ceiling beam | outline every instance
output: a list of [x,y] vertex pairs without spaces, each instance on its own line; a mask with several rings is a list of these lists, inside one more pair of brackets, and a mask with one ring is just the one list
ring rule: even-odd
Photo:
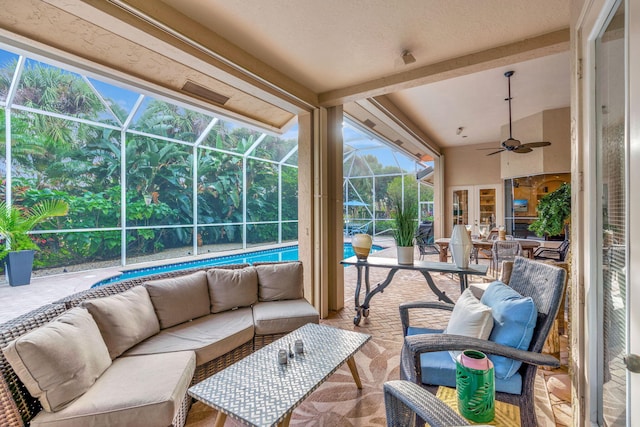
[[570,33],[568,28],[539,36],[436,63],[420,67],[404,72],[339,89],[329,91],[319,94],[319,101],[322,106],[329,107],[368,98],[385,95],[399,91],[470,74],[562,52],[569,50],[569,41]]
[[408,117],[386,96],[381,96],[358,101],[357,104],[366,110],[399,134],[404,140],[409,142],[414,146],[414,150],[410,152],[413,156],[418,151],[425,153],[425,149],[430,154],[436,157],[441,156],[441,147],[436,143]]

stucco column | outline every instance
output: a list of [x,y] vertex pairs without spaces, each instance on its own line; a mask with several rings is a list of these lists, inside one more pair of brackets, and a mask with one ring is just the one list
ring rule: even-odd
[[327,317],[329,310],[340,310],[344,305],[344,279],[343,268],[339,263],[343,256],[342,179],[342,123],[343,117],[341,105],[327,109],[321,108],[310,113],[299,116],[298,159],[299,168],[298,173],[299,190],[298,207],[299,227],[298,231],[299,247],[299,255],[304,264],[305,295],[319,311],[322,318]]
[[326,136],[326,150],[323,150],[324,166],[320,168],[318,176],[324,187],[321,192],[322,198],[326,200],[327,210],[325,215],[319,218],[323,227],[323,233],[320,246],[326,255],[323,260],[327,265],[327,282],[329,310],[338,310],[344,307],[344,268],[338,262],[343,259],[344,232],[343,213],[343,135],[342,130],[343,110],[342,105],[326,109],[326,123],[324,127]]

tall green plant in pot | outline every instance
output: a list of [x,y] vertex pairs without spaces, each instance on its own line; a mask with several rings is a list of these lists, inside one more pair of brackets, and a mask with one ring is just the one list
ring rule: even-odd
[[394,238],[396,242],[398,258],[398,264],[413,264],[414,258],[414,250],[415,234],[417,223],[417,207],[415,203],[408,202],[403,206],[401,202],[396,202],[393,216],[395,228],[394,229]]
[[0,237],[3,241],[5,247],[0,250],[0,260],[4,259],[8,281],[11,286],[25,285],[30,283],[34,251],[39,249],[27,233],[36,226],[49,218],[67,215],[69,207],[67,203],[61,200],[45,200],[29,208],[12,205],[8,206],[5,202],[0,202]]
[[571,189],[569,183],[563,183],[558,189],[548,194],[540,199],[537,206],[538,219],[529,226],[529,230],[533,231],[538,237],[560,235],[564,230],[571,213]]

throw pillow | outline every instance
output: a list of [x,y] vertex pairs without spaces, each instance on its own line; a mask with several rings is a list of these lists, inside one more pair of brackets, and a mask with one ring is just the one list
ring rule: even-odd
[[[476,298],[471,289],[466,289],[456,301],[447,326],[443,333],[467,336],[482,339],[488,339],[491,333],[494,324],[492,315],[491,308],[483,304]],[[449,351],[454,361],[455,361],[460,351]]]
[[[504,283],[496,281],[491,283],[481,298],[482,303],[492,308],[492,313],[494,320],[494,326],[489,339],[496,343],[524,350],[528,350],[537,320],[537,310],[531,297],[524,297]],[[488,355],[494,364],[496,378],[507,379],[514,375],[520,367],[522,362],[496,355]]]
[[109,351],[110,357],[114,359],[139,342],[159,332],[160,326],[147,290],[144,286],[135,286],[127,291],[107,297],[84,301],[82,305],[90,312],[98,326]]
[[283,263],[259,265],[255,267],[258,275],[259,291],[259,301],[271,301],[299,299],[304,297],[303,288],[303,270],[301,262],[288,262]]
[[45,410],[51,412],[58,411],[85,393],[111,364],[111,359],[98,327],[90,314],[84,308],[75,307],[50,322],[19,337],[3,349],[4,355],[32,396],[38,398]]
[[206,271],[199,271],[195,273],[171,278],[144,282],[160,324],[160,328],[164,329],[206,315],[210,313],[210,306],[207,276]]
[[207,271],[207,276],[211,308],[211,313],[217,313],[237,308],[250,306],[257,302],[258,292],[258,278],[254,267],[248,267],[241,269],[218,269],[214,268]]

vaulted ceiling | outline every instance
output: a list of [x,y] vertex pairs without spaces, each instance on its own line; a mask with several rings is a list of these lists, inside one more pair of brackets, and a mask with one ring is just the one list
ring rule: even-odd
[[[367,0],[248,0],[238,1],[216,0],[109,0],[24,0],[20,2],[1,0],[4,12],[0,16],[0,40],[41,53],[44,57],[69,56],[80,66],[156,91],[160,89],[170,97],[185,99],[195,106],[214,108],[275,132],[286,129],[298,113],[320,106],[345,105],[345,112],[357,120],[375,122],[374,130],[392,141],[403,141],[408,152],[429,151],[438,154],[443,147],[500,141],[500,129],[508,120],[505,70],[515,70],[512,86],[514,120],[548,109],[569,106],[569,0],[446,0]],[[404,64],[402,51],[410,51],[416,62]],[[195,93],[184,86],[188,81],[207,91]],[[223,96],[211,100],[211,93]]]

